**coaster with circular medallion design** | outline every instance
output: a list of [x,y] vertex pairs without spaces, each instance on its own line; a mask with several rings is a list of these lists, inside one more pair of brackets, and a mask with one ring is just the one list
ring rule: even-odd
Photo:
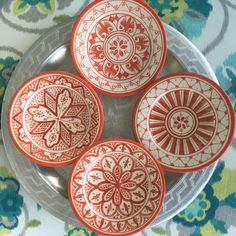
[[103,110],[99,99],[95,92],[88,83],[81,80],[80,78],[66,72],[59,72],[48,72],[40,74],[30,78],[20,87],[12,100],[9,110],[8,123],[11,136],[18,149],[29,159],[39,164],[47,166],[61,166],[70,164],[77,159],[83,150],[99,139],[103,128]]
[[161,70],[165,62],[167,48],[165,31],[161,21],[154,10],[146,3],[140,0],[105,0],[101,1],[95,1],[88,6],[77,19],[72,32],[71,43],[71,51],[73,62],[80,75],[87,79],[95,88],[104,93],[116,96],[126,96],[134,94],[149,84]]
[[85,151],[74,167],[70,176],[68,193],[72,207],[81,222],[87,227],[93,231],[103,235],[130,235],[138,232],[142,230],[153,221],[159,212],[163,203],[165,192],[165,184],[164,175],[160,166],[156,158],[147,150],[138,143],[125,139],[117,139],[109,139],[94,145]]
[[167,76],[157,80],[154,84],[150,86],[137,102],[133,117],[133,128],[136,139],[152,152],[157,158],[165,169],[176,172],[188,172],[201,169],[208,166],[220,158],[232,141],[235,127],[235,121],[234,112],[230,101],[228,97],[225,93],[216,83],[205,77],[194,73],[182,73]]

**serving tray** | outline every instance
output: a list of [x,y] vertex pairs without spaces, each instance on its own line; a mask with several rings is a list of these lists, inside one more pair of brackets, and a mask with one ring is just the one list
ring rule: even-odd
[[[7,113],[10,103],[12,97],[21,84],[31,76],[44,71],[53,70],[62,70],[77,74],[71,61],[69,41],[71,32],[75,19],[72,19],[64,23],[43,34],[25,54],[18,65],[9,83],[6,91],[3,105],[2,122],[2,133],[5,147],[10,164],[20,182],[32,198],[40,204],[53,215],[72,225],[82,226],[74,214],[70,206],[67,194],[67,182],[71,166],[54,168],[40,166],[26,159],[17,149],[11,139],[7,125]],[[177,214],[193,200],[206,184],[214,171],[216,163],[201,171],[185,174],[181,174],[165,172],[167,188],[167,192],[162,210],[152,225],[156,225],[171,218]],[[165,25],[167,35],[168,51],[168,55],[163,69],[161,75],[183,71],[190,71],[206,75],[217,82],[216,78],[213,71],[207,61],[192,43],[181,34],[168,25]],[[101,139],[112,137],[118,137],[134,139],[132,131],[132,112],[139,94],[129,97],[110,97],[106,95],[98,94],[101,100],[104,108],[105,120],[104,130]]]

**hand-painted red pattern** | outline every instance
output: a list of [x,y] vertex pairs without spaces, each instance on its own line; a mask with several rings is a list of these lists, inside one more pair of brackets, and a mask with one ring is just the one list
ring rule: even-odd
[[69,147],[71,147],[72,141],[71,135],[75,134],[78,132],[86,132],[86,127],[83,123],[80,116],[81,111],[85,108],[85,105],[72,105],[73,101],[73,97],[71,97],[69,90],[66,89],[57,95],[56,101],[48,92],[44,92],[45,101],[44,105],[39,105],[28,109],[29,113],[33,116],[33,119],[37,125],[34,128],[31,135],[39,135],[44,133],[43,137],[45,141],[45,145],[50,148],[56,145],[61,141]]
[[150,53],[150,41],[148,33],[145,27],[138,20],[133,17],[128,15],[115,14],[101,19],[92,30],[89,36],[89,53],[91,62],[100,74],[111,79],[120,80],[128,79],[134,77],[144,69],[148,61]]
[[88,181],[89,189],[88,193],[88,198],[91,204],[101,206],[101,211],[103,215],[111,217],[115,219],[116,217],[125,218],[130,215],[134,213],[134,204],[137,211],[140,206],[138,205],[143,205],[148,195],[145,185],[150,185],[149,181],[148,183],[147,173],[141,169],[138,162],[127,155],[121,155],[120,157],[114,158],[110,156],[106,156],[101,159],[101,166],[90,170]]
[[232,106],[228,97],[220,87],[209,79],[198,74],[190,73],[180,73],[169,76],[165,76],[152,85],[141,98],[136,108],[134,116],[135,137],[159,159],[163,167],[171,171],[182,172],[187,172],[201,169],[208,166],[221,157],[230,144],[234,131],[234,114]]
[[159,99],[150,112],[149,123],[150,130],[156,144],[159,149],[171,154],[185,155],[197,153],[206,147],[206,145],[212,141],[216,127],[216,112],[209,100],[199,93],[195,91],[191,91],[190,89],[180,89],[182,90],[168,92]]
[[71,201],[78,215],[87,225],[103,234],[117,234],[126,235],[136,231],[143,227],[159,212],[162,203],[164,191],[164,186],[163,177],[159,168],[154,160],[142,148],[131,143],[110,141],[103,144],[98,145],[88,151],[80,160],[77,164],[73,172],[71,180]]
[[9,118],[11,122],[11,129],[12,135],[20,150],[22,150],[27,157],[41,164],[52,165],[55,163],[62,165],[72,162],[85,148],[95,141],[100,128],[99,123],[102,118],[96,99],[89,89],[85,86],[77,79],[59,73],[54,75],[44,75],[30,80],[27,85],[23,86],[18,93],[12,105],[12,110]]
[[114,1],[106,0],[101,1],[94,1],[77,20],[74,26],[72,34],[71,47],[72,59],[75,66],[80,74],[102,92],[113,95],[128,96],[138,92],[154,79],[160,71],[164,65],[167,50],[165,30],[159,18],[150,6],[143,1],[125,0],[118,0]]

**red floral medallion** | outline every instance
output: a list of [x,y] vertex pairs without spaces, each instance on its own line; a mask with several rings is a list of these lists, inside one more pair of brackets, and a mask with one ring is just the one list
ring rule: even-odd
[[73,170],[69,184],[70,184],[69,194],[71,199],[71,203],[80,220],[88,227],[94,231],[102,234],[111,235],[123,235],[132,234],[141,230],[150,223],[157,215],[162,205],[165,189],[163,174],[156,160],[149,153],[136,143],[125,140],[115,139],[103,142],[91,148],[80,158]]
[[102,119],[102,113],[101,106],[94,92],[91,92],[89,87],[88,87],[72,75],[65,73],[53,73],[53,72],[36,76],[32,79],[28,80],[18,91],[12,102],[10,110],[9,121],[10,129],[13,140],[21,151],[28,157],[41,164],[46,165],[63,165],[68,164],[77,158],[80,152],[87,146],[92,144],[98,137],[100,132]]
[[157,15],[145,2],[137,0],[117,0],[113,1],[106,0],[102,1],[96,1],[89,5],[79,17],[74,27],[71,42],[71,50],[74,63],[79,72],[97,88],[103,92],[114,95],[128,95],[137,92],[154,78],[159,72],[163,66],[166,54],[166,42],[165,33],[162,24]]
[[171,171],[186,172],[201,169],[211,164],[219,158],[231,143],[234,131],[234,114],[232,106],[228,97],[220,87],[209,79],[197,74],[189,73],[183,73],[181,74],[171,75],[164,77],[151,86],[141,98],[137,104],[134,114],[134,131],[136,138],[158,158],[163,167]]
[[126,80],[134,78],[146,67],[149,59],[151,49],[149,32],[148,33],[146,28],[136,19],[132,16],[125,16],[122,14],[116,14],[102,18],[89,34],[89,47],[90,61],[93,66],[101,76],[114,80]]

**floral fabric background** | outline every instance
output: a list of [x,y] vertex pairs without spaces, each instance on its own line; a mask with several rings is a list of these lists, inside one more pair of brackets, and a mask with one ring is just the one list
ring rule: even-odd
[[[169,24],[181,32],[187,37],[201,50],[208,60],[215,72],[220,84],[231,99],[236,112],[236,46],[235,42],[236,0],[146,0],[157,12],[164,22]],[[205,188],[189,206],[172,219],[159,226],[145,230],[139,235],[198,236],[207,236],[236,235],[236,186],[234,182],[236,178],[236,162],[235,158],[236,148],[236,134],[232,145],[218,164],[216,171]],[[14,69],[24,53],[44,31],[77,14],[87,0],[0,0],[0,105],[3,98],[5,89]],[[15,177],[9,166],[2,142],[0,146],[0,235],[20,235],[33,236],[43,235],[74,236],[95,236],[95,233],[68,225],[54,217],[44,210],[35,202],[30,197],[21,187],[19,181]]]

